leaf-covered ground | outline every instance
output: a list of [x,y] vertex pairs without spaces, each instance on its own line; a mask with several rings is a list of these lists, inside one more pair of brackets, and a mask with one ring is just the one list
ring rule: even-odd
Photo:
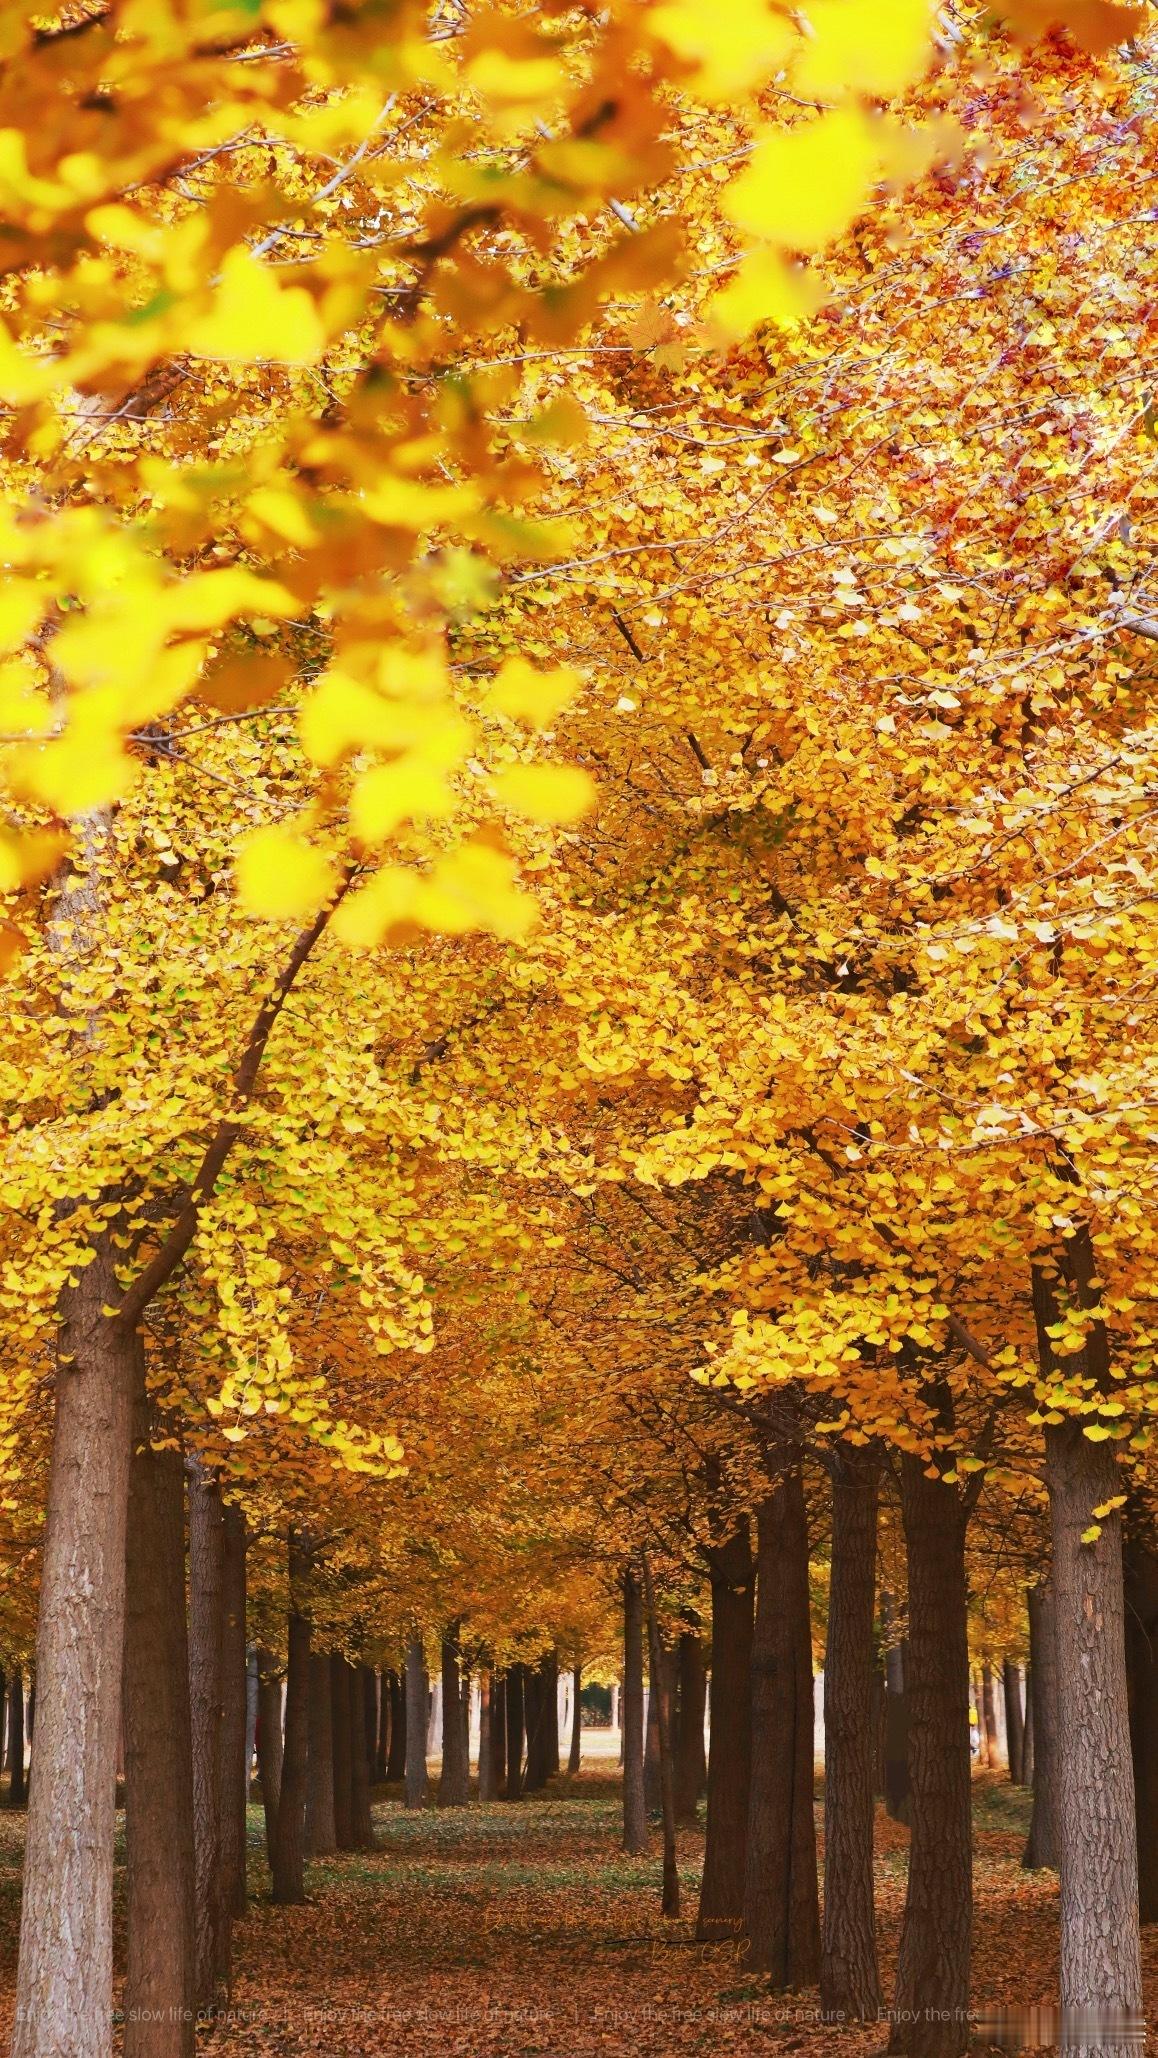
[[[521,2057],[621,2053],[643,2058],[726,2050],[859,2055],[883,2049],[883,2027],[838,2030],[815,2022],[815,1994],[770,1997],[728,1946],[697,1947],[692,1932],[703,1833],[685,1832],[680,1852],[686,1919],[665,1923],[659,1913],[659,1853],[630,1861],[619,1852],[619,1797],[613,1776],[594,1771],[522,1805],[408,1813],[394,1799],[378,1801],[374,1813],[379,1846],[373,1853],[318,1862],[309,1869],[307,1905],[287,1910],[268,1904],[260,1809],[250,1810],[252,1910],[237,1930],[233,2010],[201,2033],[201,2046],[215,2058],[382,2058]],[[993,1775],[975,1781],[976,1885],[974,2002],[979,2008],[1050,2001],[1056,1975],[1056,1880],[1020,1869],[1029,1798]],[[0,1817],[0,1932],[3,2030],[8,2031],[14,1974],[22,1816]],[[878,1824],[877,1899],[887,1986],[904,1891],[907,1833],[881,1816]],[[1158,1932],[1146,1944],[1152,2003],[1158,2002]]]

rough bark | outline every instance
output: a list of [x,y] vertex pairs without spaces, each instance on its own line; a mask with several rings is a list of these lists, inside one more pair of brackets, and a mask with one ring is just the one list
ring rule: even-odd
[[380,1669],[377,1694],[377,1727],[374,1760],[374,1781],[376,1785],[386,1784],[392,1734],[393,1674],[387,1669]]
[[742,1926],[751,1756],[751,1701],[750,1680],[753,1625],[754,1574],[748,1528],[746,1522],[709,1554],[712,1608],[711,1645],[711,1691],[705,1855],[696,1933],[699,1940],[708,1941],[737,1935]]
[[13,1807],[24,1807],[27,1801],[27,1776],[25,1760],[24,1695],[23,1677],[20,1667],[12,1669],[9,1687],[7,1745],[10,1777],[8,1800]]
[[424,1650],[421,1637],[416,1634],[409,1641],[406,1657],[405,1768],[405,1805],[409,1808],[420,1808],[426,1804],[428,1787],[426,1750],[427,1712],[427,1680]]
[[281,1778],[282,1756],[282,1683],[276,1662],[268,1651],[258,1648],[258,1708],[256,1738],[257,1758],[265,1825],[267,1861],[272,1865]]
[[704,1736],[707,1680],[704,1645],[698,1630],[689,1629],[681,1633],[677,1653],[679,1707],[676,1752],[676,1812],[679,1823],[692,1824],[697,1820],[698,1804],[706,1784],[706,1756]]
[[407,1707],[404,1675],[401,1679],[396,1671],[389,1674],[391,1707],[390,1740],[386,1772],[387,1784],[401,1782],[405,1775],[407,1748]]
[[[220,1859],[224,1904],[229,1916],[244,1915],[247,1904],[246,1861],[246,1808],[248,1793],[247,1724],[248,1662],[246,1639],[246,1524],[241,1507],[232,1503],[225,1506],[223,1532],[222,1716],[220,1787]],[[228,1974],[227,1958],[218,1965],[223,1976]]]
[[624,1668],[622,1698],[622,1712],[624,1747],[623,1796],[623,1849],[633,1855],[648,1851],[649,1840],[644,1782],[643,1636],[643,1599],[639,1574],[634,1567],[627,1567],[622,1576],[624,1611]]
[[289,1550],[290,1592],[284,1730],[275,1844],[272,1867],[272,1900],[283,1905],[304,1902],[304,1829],[309,1721],[310,1623],[304,1611],[303,1589],[309,1566],[308,1553],[291,1530]]
[[876,1742],[873,1725],[875,1571],[880,1463],[850,1448],[836,1447],[833,1454],[829,1614],[824,1675],[825,1755],[824,1915],[820,1980],[821,2005],[826,2015],[837,2019],[876,2020],[881,2000],[874,1913],[873,1836]]
[[194,1879],[190,1711],[185,1592],[184,1466],[178,1449],[152,1450],[142,1361],[135,1404],[128,1521],[123,1710],[127,1931],[124,1997],[124,2058],[192,2058],[194,2047]]
[[524,1701],[524,1686],[525,1668],[520,1662],[507,1668],[505,1687],[505,1718],[506,1774],[504,1797],[508,1802],[520,1801],[523,1794],[523,1749],[525,1710]]
[[581,1763],[582,1737],[581,1702],[582,1664],[576,1664],[573,1669],[572,1689],[571,1732],[568,1757],[568,1775],[573,1776],[578,1773]]
[[[1046,1428],[1046,1474],[1050,1496],[1057,1653],[1057,1784],[1061,1935],[1061,1999],[1063,2011],[1097,2006],[1139,2020],[1141,1988],[1136,1825],[1124,1645],[1121,1519],[1117,1510],[1100,1519],[1100,1536],[1086,1544],[1081,1538],[1094,1519],[1091,1512],[1121,1492],[1122,1477],[1109,1444],[1094,1444],[1073,1421]],[[1129,2037],[1112,2031],[1065,2034],[1062,2047],[1115,2058],[1131,2049]]]
[[1124,1540],[1125,1626],[1131,1745],[1134,1778],[1138,1860],[1139,1913],[1142,1923],[1158,1921],[1158,1554],[1143,1531],[1140,1515],[1132,1507],[1127,1513]]
[[352,1678],[350,1665],[339,1653],[330,1656],[330,1674],[334,1818],[337,1848],[342,1851],[354,1848],[353,1823],[353,1737]]
[[1024,1723],[1022,1707],[1020,1668],[1013,1659],[1005,1657],[1002,1668],[1002,1685],[1004,1699],[1009,1777],[1013,1783],[1022,1784]]
[[461,1718],[460,1625],[457,1621],[448,1626],[442,1638],[441,1650],[443,1725],[442,1760],[438,1789],[438,1804],[442,1806],[465,1807],[469,1798],[469,1761]]
[[[926,1474],[926,1460],[905,1452],[901,1457],[902,1510],[908,1563],[909,1631],[906,1673],[911,1834],[908,1886],[899,1951],[891,2049],[918,2058],[955,2058],[967,2049],[971,1923],[971,1786],[968,1697],[967,1599],[965,1563],[966,1512],[956,1488]],[[939,1405],[947,1412],[947,1396],[938,1395]]]
[[910,1819],[908,1745],[909,1709],[906,1691],[906,1641],[897,1635],[892,1596],[883,1588],[881,1595],[882,1640],[884,1649],[885,1686],[882,1749],[881,1783],[886,1812],[891,1818],[907,1824]]
[[347,1667],[350,1677],[352,1713],[351,1736],[351,1846],[359,1850],[372,1849],[374,1844],[370,1790],[370,1770],[371,1766],[369,1717],[370,1695],[367,1689],[373,1687],[373,1674],[368,1666]]
[[1052,1580],[1046,1579],[1030,1590],[1027,1597],[1031,1660],[1030,1741],[1033,1758],[1033,1802],[1029,1832],[1022,1863],[1027,1869],[1058,1868],[1057,1777],[1057,1658],[1056,1617]]
[[312,1650],[309,1661],[309,1701],[307,1777],[304,1834],[306,1852],[311,1856],[329,1855],[337,1849],[334,1798],[334,1760],[330,1654]]
[[808,1541],[802,1475],[798,1464],[789,1464],[759,1507],[756,1605],[751,1664],[751,1759],[743,1921],[747,1935],[746,1968],[769,1976],[773,1990],[814,1984],[819,1974],[820,1936],[813,1786],[813,1683],[808,1584]]
[[216,2004],[219,1978],[229,1965],[229,1918],[221,1866],[224,1579],[224,1519],[219,1483],[197,1458],[187,1461],[189,1520],[189,1647],[195,1860],[196,2006],[208,2011]]
[[110,1249],[104,1241],[63,1297],[36,1657],[42,1704],[26,1842],[13,2058],[106,2058],[111,2047],[113,1836],[123,1646],[125,1550],[136,1341],[100,1312],[119,1297]]
[[666,1665],[660,1637],[653,1583],[647,1558],[643,1552],[641,1562],[648,1631],[649,1662],[656,1708],[660,1763],[660,1800],[663,1840],[661,1911],[665,1917],[678,1918],[680,1911],[680,1886],[677,1861],[674,1754],[671,1687],[672,1675],[670,1666]]

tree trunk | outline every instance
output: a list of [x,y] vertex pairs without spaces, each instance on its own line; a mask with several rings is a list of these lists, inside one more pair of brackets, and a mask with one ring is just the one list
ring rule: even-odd
[[219,1483],[198,1459],[187,1460],[189,1515],[189,1645],[195,1865],[196,2007],[205,2012],[216,2004],[219,1976],[229,1961],[229,1913],[225,1899],[221,1863],[224,1581],[224,1520]]
[[747,1523],[710,1554],[712,1609],[711,1646],[711,1690],[705,1855],[696,1934],[699,1941],[710,1941],[738,1935],[743,1921],[744,1891],[751,1756],[751,1671],[754,1574]]
[[523,1789],[526,1794],[539,1791],[545,1783],[542,1749],[543,1737],[543,1684],[540,1667],[527,1664],[522,1669],[524,1708],[524,1721],[526,1736],[526,1760],[523,1778]]
[[1029,1590],[1027,1595],[1030,1639],[1030,1743],[1033,1760],[1033,1802],[1030,1827],[1022,1864],[1027,1869],[1058,1868],[1058,1812],[1057,1793],[1058,1763],[1057,1728],[1058,1717],[1056,1616],[1052,1580],[1047,1579]]
[[337,1849],[344,1850],[354,1849],[352,1762],[353,1740],[351,1678],[351,1668],[339,1653],[330,1656],[330,1673],[334,1813]]
[[880,1464],[847,1446],[833,1450],[830,1597],[824,1676],[825,1754],[824,1922],[820,1979],[821,2006],[826,2015],[845,2020],[876,2020],[881,2003],[874,1911],[873,1844],[876,1739],[873,1728],[875,1573]]
[[661,1912],[665,1917],[678,1918],[680,1913],[680,1886],[677,1861],[674,1756],[672,1731],[671,1670],[665,1664],[660,1637],[653,1585],[646,1553],[640,1553],[649,1639],[649,1663],[656,1703],[660,1762],[660,1799],[663,1839],[663,1858]]
[[505,1681],[506,1801],[512,1802],[521,1800],[523,1793],[522,1765],[525,1709],[524,1704],[524,1688],[525,1668],[520,1662],[508,1667]]
[[1035,1787],[1034,1703],[1032,1669],[1027,1662],[1024,1675],[1025,1695],[1025,1706],[1022,1745],[1021,1783],[1032,1791]]
[[909,1709],[906,1688],[906,1640],[897,1637],[892,1598],[887,1589],[881,1589],[882,1638],[885,1652],[885,1685],[881,1780],[886,1813],[893,1819],[908,1824],[910,1817],[908,1745]]
[[[1124,1647],[1121,1517],[1116,1510],[1100,1518],[1100,1536],[1086,1544],[1081,1537],[1095,1519],[1092,1511],[1122,1492],[1123,1479],[1110,1444],[1090,1443],[1077,1421],[1046,1428],[1046,1475],[1050,1495],[1057,1652],[1057,1781],[1061,1935],[1061,2000],[1063,2011],[1097,2006],[1139,2020],[1141,1988],[1136,1827]],[[1120,2034],[1109,2028],[1063,2036],[1063,2046],[1114,2058],[1132,2048],[1124,2023]]]
[[661,1805],[660,1792],[660,1739],[659,1714],[660,1684],[652,1673],[649,1658],[644,1725],[644,1786],[645,1806],[649,1817],[659,1814]]
[[113,1834],[123,1646],[126,1527],[136,1343],[100,1312],[120,1297],[109,1246],[104,1240],[63,1297],[52,1452],[41,1576],[36,1673],[43,1695],[26,1842],[13,2058],[107,2058],[111,2050]]
[[1125,1627],[1131,1745],[1135,1791],[1140,1919],[1145,1924],[1158,1920],[1158,1641],[1158,1556],[1143,1533],[1139,1516],[1132,1507],[1127,1515],[1124,1537]]
[[442,1761],[438,1790],[438,1805],[443,1806],[465,1806],[469,1799],[469,1760],[465,1749],[461,1716],[460,1625],[457,1621],[447,1627],[442,1639],[441,1650],[443,1726]]
[[478,1794],[480,1803],[489,1803],[497,1798],[492,1730],[492,1700],[494,1692],[494,1679],[492,1667],[484,1664],[480,1671],[480,1696]]
[[256,1739],[258,1766],[265,1822],[267,1860],[272,1868],[282,1768],[281,1680],[270,1652],[258,1647],[258,1709]]
[[12,1806],[23,1807],[27,1801],[27,1781],[25,1761],[24,1700],[23,1676],[20,1667],[12,1669],[9,1692],[8,1721],[8,1759],[10,1771],[9,1801]]
[[971,1786],[968,1697],[967,1597],[965,1561],[966,1512],[955,1488],[927,1475],[925,1458],[901,1453],[902,1510],[908,1563],[909,1627],[906,1679],[908,1707],[911,1834],[908,1885],[899,1951],[891,2050],[919,2058],[955,2058],[967,2049],[971,1924]]
[[350,1678],[352,1709],[351,1742],[351,1833],[352,1847],[359,1850],[373,1849],[374,1842],[370,1790],[370,1695],[373,1689],[373,1674],[369,1666],[346,1667]]
[[390,1741],[386,1772],[387,1784],[399,1783],[404,1779],[407,1759],[407,1705],[404,1674],[402,1678],[393,1669],[389,1675],[391,1704]]
[[544,1782],[560,1773],[559,1707],[558,1703],[559,1689],[558,1656],[553,1648],[542,1658],[540,1666],[543,1683],[543,1703],[542,1724],[543,1728],[542,1755]]
[[1008,1765],[1011,1782],[1021,1784],[1023,1776],[1023,1747],[1024,1727],[1021,1697],[1020,1667],[1007,1656],[1003,1659],[1002,1680],[1005,1710]]
[[149,1415],[142,1358],[135,1408],[128,1523],[123,1708],[127,1929],[124,1999],[124,2058],[191,2058],[194,2050],[194,1878],[190,1712],[185,1590],[185,1525],[183,1462],[178,1449],[152,1450],[149,1441]]
[[624,1607],[624,1667],[622,1701],[624,1750],[623,1793],[623,1849],[632,1856],[647,1852],[649,1841],[644,1784],[643,1635],[643,1605],[640,1578],[634,1567],[627,1567],[622,1576]]
[[751,1761],[743,1918],[748,1940],[745,1969],[769,1975],[773,1990],[813,1985],[819,1976],[820,1938],[814,1811],[814,1703],[808,1583],[808,1539],[802,1475],[798,1464],[791,1464],[759,1507],[757,1518],[758,1551],[756,1605],[751,1665]]
[[493,1798],[498,1799],[503,1791],[506,1775],[506,1682],[504,1673],[497,1671],[492,1672],[491,1689],[491,1747],[493,1771]]
[[676,1821],[692,1825],[697,1821],[698,1804],[706,1783],[706,1758],[704,1738],[706,1695],[706,1668],[703,1642],[698,1630],[691,1629],[681,1632],[678,1646],[679,1700],[676,1769]]
[[272,1899],[279,1904],[301,1903],[305,1900],[303,1854],[309,1724],[310,1662],[310,1622],[304,1611],[303,1587],[309,1564],[306,1550],[291,1530],[289,1548],[290,1598],[284,1731],[275,1844],[272,1867]]
[[426,1750],[427,1716],[427,1678],[422,1638],[415,1633],[408,1644],[406,1658],[405,1767],[405,1805],[409,1808],[420,1808],[426,1805],[428,1785]]
[[305,1850],[309,1856],[329,1855],[337,1849],[334,1796],[334,1753],[330,1654],[311,1650],[309,1666],[308,1754],[304,1833]]
[[393,1674],[387,1669],[380,1669],[378,1683],[377,1714],[378,1718],[374,1759],[374,1783],[380,1786],[386,1783],[392,1734]]
[[999,1750],[993,1674],[991,1665],[986,1661],[981,1664],[980,1727],[983,1740],[984,1761],[988,1768],[994,1769],[999,1761]]
[[[244,1915],[247,1904],[246,1808],[248,1796],[247,1724],[248,1660],[246,1637],[246,1524],[240,1505],[230,1503],[224,1509],[222,1684],[220,1860],[224,1901],[228,1917]],[[221,1975],[228,1977],[228,1958],[218,1964]]]
[[580,1770],[582,1745],[581,1698],[582,1664],[576,1664],[573,1669],[572,1692],[571,1731],[568,1759],[568,1775],[573,1777]]
[[259,1677],[256,1646],[248,1645],[246,1671],[246,1716],[244,1758],[244,1798],[247,1808],[252,1797],[252,1785],[254,1776],[259,1688]]

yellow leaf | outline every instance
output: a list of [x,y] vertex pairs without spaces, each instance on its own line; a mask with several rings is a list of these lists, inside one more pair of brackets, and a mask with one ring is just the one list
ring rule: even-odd
[[830,100],[851,92],[878,99],[890,99],[902,93],[922,76],[930,56],[930,9],[927,0],[808,0],[806,11],[813,38],[805,44],[794,70],[794,87],[803,96]]
[[1097,1541],[1101,1534],[1101,1525],[1095,1522],[1085,1529],[1081,1534],[1081,1543],[1091,1544]]
[[727,190],[723,204],[728,217],[743,230],[786,248],[815,253],[843,232],[863,205],[880,157],[868,120],[856,110],[838,110],[788,130],[766,131],[748,167]]
[[520,765],[510,767],[496,776],[495,783],[500,800],[515,811],[543,824],[566,825],[578,821],[595,803],[596,789],[588,774],[577,767],[551,764]]
[[1083,1424],[1083,1434],[1088,1440],[1099,1442],[1108,1439],[1112,1434],[1111,1430],[1101,1424],[1095,1423]]
[[669,0],[646,16],[646,28],[680,57],[696,66],[695,89],[705,99],[730,99],[747,94],[784,65],[795,39],[785,15],[771,12],[766,0],[729,0],[725,7],[711,9],[701,0]]
[[447,816],[452,810],[452,798],[443,778],[420,758],[410,755],[391,763],[376,767],[362,776],[354,787],[350,803],[350,818],[355,833],[364,843],[375,844],[384,840],[405,820]]
[[244,247],[234,247],[223,260],[214,303],[209,312],[193,323],[182,345],[191,355],[227,360],[314,363],[322,356],[326,339],[313,297],[302,286],[282,288],[271,268],[257,260]]
[[582,684],[580,674],[569,666],[559,666],[540,672],[524,658],[516,656],[507,660],[492,680],[487,696],[489,703],[501,713],[539,729],[549,728],[562,710],[574,699]]
[[286,919],[313,913],[335,889],[336,874],[330,861],[287,826],[261,828],[249,836],[239,850],[236,867],[238,889],[244,906],[252,913],[270,919]]

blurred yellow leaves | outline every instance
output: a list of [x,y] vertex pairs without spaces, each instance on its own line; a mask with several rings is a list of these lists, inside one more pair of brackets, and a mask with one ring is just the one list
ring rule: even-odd
[[838,110],[784,131],[766,130],[747,166],[728,189],[724,204],[727,215],[742,230],[788,249],[814,254],[845,230],[863,203],[880,157],[870,120],[856,109]]
[[250,913],[272,920],[284,920],[312,915],[336,890],[337,876],[332,862],[287,825],[266,827],[253,832],[240,844],[237,861],[237,885],[242,904]]
[[259,361],[306,365],[318,362],[327,341],[313,297],[303,286],[282,287],[271,268],[238,246],[225,257],[211,310],[190,325],[184,347],[195,356],[236,361]]
[[594,806],[596,795],[594,781],[578,767],[552,764],[517,764],[496,773],[494,782],[500,801],[515,811],[545,825],[563,826],[575,824]]

